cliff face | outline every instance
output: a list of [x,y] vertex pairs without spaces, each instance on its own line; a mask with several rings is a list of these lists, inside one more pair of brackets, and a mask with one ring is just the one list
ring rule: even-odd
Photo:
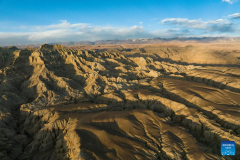
[[240,52],[229,53],[202,50],[189,46],[181,48],[171,47],[148,47],[132,50],[119,49],[114,51],[110,50],[77,50],[66,48],[60,45],[52,45],[44,44],[38,49],[31,49],[19,50],[15,48],[0,48],[0,159],[6,160],[15,159],[95,159],[190,159],[228,159],[220,155],[220,142],[224,140],[234,140],[236,144],[236,156],[229,157],[236,160],[240,155],[240,83],[239,60]]

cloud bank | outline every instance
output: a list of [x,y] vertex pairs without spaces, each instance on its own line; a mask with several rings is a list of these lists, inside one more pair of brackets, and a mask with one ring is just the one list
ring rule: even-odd
[[229,17],[232,19],[240,19],[240,13],[235,13],[228,16]]
[[220,19],[214,20],[204,21],[200,19],[194,19],[192,20],[184,18],[167,18],[160,21],[159,29],[149,30],[150,26],[146,24],[147,29],[144,27],[142,21],[137,25],[130,27],[92,26],[91,24],[83,23],[71,23],[66,20],[61,20],[58,24],[54,24],[43,26],[20,26],[18,30],[24,30],[25,31],[11,32],[0,32],[0,46],[9,45],[24,45],[33,44],[52,43],[56,42],[79,41],[92,41],[101,40],[124,39],[147,38],[154,38],[159,37],[163,38],[184,37],[193,37],[213,36],[211,37],[220,36],[240,36],[240,30],[239,24],[235,22],[237,18],[240,19],[240,13],[235,13],[226,17],[229,17],[226,19]]
[[164,37],[168,38],[178,36],[182,36],[187,32],[179,29],[167,29],[152,31],[148,31],[143,27],[141,22],[139,26],[125,27],[113,27],[97,26],[93,26],[89,24],[81,23],[72,24],[66,21],[67,20],[62,20],[59,24],[55,24],[46,26],[20,26],[23,28],[29,30],[26,32],[0,32],[0,45],[22,45],[31,44],[36,43],[34,44],[49,43],[55,42],[78,41],[93,41],[100,40],[123,39],[147,38]]
[[178,27],[195,29],[196,30],[202,30],[207,33],[215,33],[213,32],[223,33],[227,32],[231,33],[237,31],[237,28],[235,24],[228,21],[229,20],[218,19],[214,21],[202,21],[201,19],[195,20],[184,19],[178,18],[168,18],[163,20],[160,22],[164,25],[178,26]]

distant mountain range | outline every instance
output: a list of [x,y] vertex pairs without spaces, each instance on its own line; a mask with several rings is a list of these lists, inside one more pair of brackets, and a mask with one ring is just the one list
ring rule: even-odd
[[155,44],[168,42],[175,41],[185,42],[186,41],[199,42],[203,43],[216,42],[227,42],[236,41],[240,41],[240,37],[231,38],[225,37],[203,37],[199,38],[195,37],[191,37],[187,38],[183,37],[177,37],[175,38],[167,38],[169,39],[163,38],[144,38],[136,39],[118,40],[100,40],[92,42],[90,41],[69,42],[63,42],[49,43],[52,44],[60,44],[65,46],[80,45],[93,45],[112,44]]
[[[187,37],[189,38],[183,37],[178,37],[174,38],[142,38],[136,39],[118,40],[98,40],[93,42],[91,41],[87,41],[69,42],[60,42],[48,43],[51,44],[60,44],[66,46],[86,45],[94,45],[113,44],[155,44],[171,42],[197,42],[203,43],[216,42],[229,42],[240,41],[240,37],[236,37],[232,38],[228,37],[200,37],[202,38],[194,37]],[[18,48],[29,46],[34,47],[38,47],[42,44],[30,44],[28,45],[16,45],[16,47],[20,47]],[[7,47],[6,45],[5,47]]]

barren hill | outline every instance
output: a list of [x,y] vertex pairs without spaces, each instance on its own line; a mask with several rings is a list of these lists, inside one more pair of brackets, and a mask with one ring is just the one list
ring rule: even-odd
[[[129,160],[179,159],[202,160],[235,159],[240,158],[240,50],[209,48],[189,45],[184,47],[148,46],[137,48],[121,48],[82,50],[67,48],[61,45],[51,45],[45,44],[37,49],[29,49],[20,50],[15,47],[0,48],[0,160],[6,160],[17,159],[21,160],[30,159],[40,160],[45,159],[81,159],[85,160],[94,159],[99,160],[116,159]],[[227,157],[220,155],[220,143],[224,140],[236,141],[236,156]]]

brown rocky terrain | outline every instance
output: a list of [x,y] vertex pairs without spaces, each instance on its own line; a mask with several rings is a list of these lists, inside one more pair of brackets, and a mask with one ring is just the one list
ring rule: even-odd
[[[118,160],[156,160],[179,159],[198,160],[229,160],[240,159],[240,51],[239,47],[219,45],[214,44],[210,47],[206,45],[167,46],[151,45],[143,45],[136,47],[128,47],[123,45],[118,47],[103,47],[87,50],[69,48],[59,45],[51,45],[45,44],[37,49],[29,48],[20,50],[15,47],[0,48],[0,160],[7,160],[17,159],[22,160],[33,159],[39,160],[48,159],[59,160],[63,159],[84,160],[105,160],[109,159]],[[220,144],[223,140],[236,142],[236,156],[220,156]]]

